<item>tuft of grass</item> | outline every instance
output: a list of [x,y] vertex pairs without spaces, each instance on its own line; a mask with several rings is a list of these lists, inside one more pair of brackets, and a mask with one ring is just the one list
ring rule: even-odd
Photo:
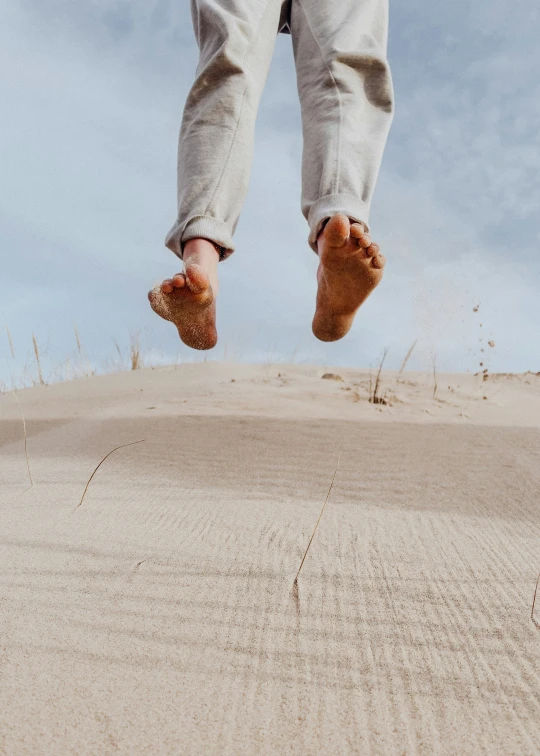
[[131,370],[137,370],[143,367],[142,362],[140,344],[140,337],[138,333],[132,333],[130,340],[130,360]]
[[369,402],[375,404],[381,404],[386,405],[387,403],[386,399],[380,393],[381,376],[382,368],[389,350],[389,348],[385,346],[379,366],[374,386],[372,387],[371,374],[370,377],[370,391]]

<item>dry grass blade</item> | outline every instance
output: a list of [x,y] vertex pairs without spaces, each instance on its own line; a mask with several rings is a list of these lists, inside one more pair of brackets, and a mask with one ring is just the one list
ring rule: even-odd
[[341,452],[339,452],[336,466],[329,489],[325,500],[318,519],[304,554],[295,578],[293,585],[297,585],[298,578],[317,530],[320,522],[327,503],[329,499],[337,473],[339,467]]
[[140,369],[142,365],[140,343],[139,334],[132,334],[130,342],[130,357],[131,369],[134,370]]
[[142,439],[137,441],[128,443],[129,444],[123,444],[114,448],[106,455],[102,459],[99,463],[95,468],[87,482],[80,501],[75,509],[81,506],[87,491],[92,480],[97,471],[100,467],[106,460],[110,456],[116,451],[122,448],[140,443],[147,439]]
[[78,370],[82,369],[82,374],[86,377],[95,375],[95,370],[92,366],[85,352],[83,349],[78,330],[76,324],[74,324],[74,330],[80,364],[79,363]]
[[531,620],[537,630],[540,630],[540,622],[537,621],[534,616],[535,610],[535,606],[538,589],[540,582],[540,575],[539,573],[536,583],[533,599],[531,611]]
[[432,360],[433,374],[434,385],[432,398],[435,399],[436,394],[438,386],[437,385],[437,378],[436,361],[436,357],[434,353]]
[[74,324],[74,329],[77,346],[79,356],[82,356],[82,347],[77,327]]
[[417,343],[416,339],[411,346],[404,359],[399,371],[400,375],[404,370],[414,350]]
[[36,339],[34,334],[32,334],[32,338],[37,367],[38,373],[39,382],[41,385],[45,385],[45,382],[43,378],[41,367],[38,347]]
[[27,466],[30,483],[30,487],[34,486],[33,485],[33,481],[31,473],[27,448],[27,434],[25,418],[24,412],[21,404],[16,392],[12,391],[13,394],[19,406],[21,413],[23,423],[24,441],[24,447]]
[[119,355],[121,361],[123,362],[123,356],[120,348],[118,343],[115,339],[113,340],[117,351]]
[[13,360],[15,357],[14,348],[10,332],[8,327],[6,325],[6,330],[10,348],[11,353]]

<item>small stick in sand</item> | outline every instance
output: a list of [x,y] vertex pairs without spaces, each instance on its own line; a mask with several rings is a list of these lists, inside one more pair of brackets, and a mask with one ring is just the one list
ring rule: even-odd
[[298,578],[301,570],[318,527],[322,517],[324,510],[329,499],[338,469],[341,455],[341,452],[339,452],[336,466],[332,480],[324,503],[312,534],[304,554],[297,573],[294,581],[293,586],[297,586]]
[[81,506],[83,502],[85,495],[92,480],[95,474],[99,468],[107,458],[117,450],[128,446],[137,444],[142,442],[147,439],[143,439],[133,442],[132,442],[118,446],[113,449],[104,457],[102,459],[96,467],[87,482],[80,501],[75,509]]
[[28,455],[27,446],[27,435],[25,417],[23,409],[19,399],[15,390],[13,394],[19,406],[22,418],[23,423],[24,441],[24,447],[27,466],[30,483],[30,487],[34,486],[33,485],[33,481],[31,473]]
[[540,582],[540,575],[539,573],[536,583],[533,600],[531,611],[531,620],[538,631],[540,628],[540,622],[537,621],[534,616],[535,610],[535,606],[538,589]]

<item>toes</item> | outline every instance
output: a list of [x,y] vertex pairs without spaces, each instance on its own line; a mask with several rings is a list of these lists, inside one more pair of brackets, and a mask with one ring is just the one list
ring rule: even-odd
[[366,233],[363,224],[355,222],[351,224],[350,229],[350,235],[355,238],[359,238],[364,234]]
[[180,273],[175,275],[172,279],[165,279],[162,283],[160,289],[164,294],[168,294],[172,293],[175,289],[179,288],[183,288],[186,284],[186,279],[184,274]]
[[371,238],[368,233],[364,233],[361,237],[358,238],[358,243],[362,248],[367,249],[371,246],[372,243]]
[[384,255],[380,254],[378,254],[372,257],[372,266],[375,268],[379,269],[383,269],[386,263],[386,259]]
[[148,299],[153,310],[162,317],[167,318],[166,309],[167,305],[167,301],[165,297],[163,297],[162,290],[162,285],[156,285],[152,290],[148,292]]
[[186,283],[186,278],[184,274],[182,273],[177,273],[172,279],[172,283],[175,288],[181,288],[185,287]]
[[357,237],[357,241],[360,247],[367,249],[372,245],[371,238],[367,233],[363,233],[360,237]]
[[380,249],[379,245],[375,243],[371,243],[365,250],[367,256],[371,258],[375,257],[379,254],[380,250]]
[[202,293],[210,287],[210,282],[208,276],[198,264],[187,265],[185,275],[187,284],[190,290],[195,293]]
[[351,237],[355,238],[359,246],[366,249],[370,247],[371,243],[371,238],[361,223],[352,223],[350,233]]
[[357,243],[364,248],[368,248],[371,244],[371,238],[367,232],[361,224],[353,224],[351,227],[351,236],[356,239]]
[[348,217],[342,214],[337,214],[329,220],[324,230],[324,235],[327,242],[330,246],[338,247],[343,245],[349,236],[350,230],[350,223]]

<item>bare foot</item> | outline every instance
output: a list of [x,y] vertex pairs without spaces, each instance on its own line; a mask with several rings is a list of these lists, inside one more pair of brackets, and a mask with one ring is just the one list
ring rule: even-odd
[[314,336],[323,341],[335,341],[344,337],[351,328],[356,312],[370,294],[381,281],[386,260],[380,252],[377,244],[373,244],[362,223],[351,222],[345,215],[339,214],[330,219],[318,239],[318,249],[320,262],[317,274],[318,288],[316,310],[312,325]]
[[183,252],[185,270],[155,287],[149,292],[148,297],[153,310],[163,318],[170,321],[176,325],[181,339],[185,344],[195,349],[204,350],[211,349],[217,343],[216,316],[216,298],[218,285],[217,272],[219,253],[211,242],[205,239],[193,239],[186,242]]

